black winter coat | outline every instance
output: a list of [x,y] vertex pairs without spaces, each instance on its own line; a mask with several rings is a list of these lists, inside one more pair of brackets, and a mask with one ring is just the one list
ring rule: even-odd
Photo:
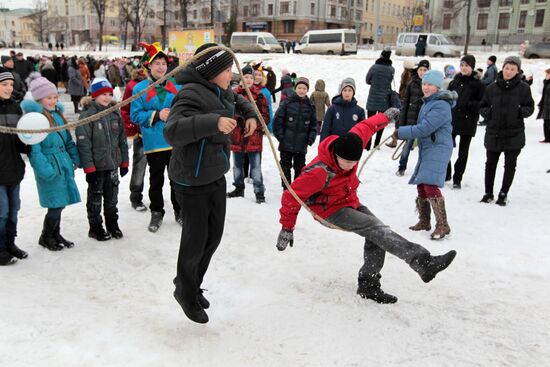
[[543,91],[541,99],[538,105],[539,109],[539,114],[538,112],[537,119],[539,119],[550,120],[550,80],[544,80],[543,85]]
[[[23,153],[28,154],[30,151],[30,147],[21,142],[17,135],[11,134],[0,133],[0,185],[15,185],[20,183],[24,177],[25,169],[25,164],[20,154]],[[12,99],[6,100],[0,99],[0,126],[16,127],[18,121],[22,115],[22,111],[19,105]]]
[[407,86],[404,93],[403,103],[400,114],[398,126],[416,125],[418,118],[419,113],[421,108],[423,104],[423,99],[424,95],[422,89],[422,81],[418,75],[419,74],[414,73],[411,81]]
[[476,75],[476,70],[469,76],[465,76],[459,73],[454,78],[448,86],[448,90],[457,92],[458,96],[455,107],[452,110],[453,135],[475,136],[479,119],[479,113],[480,103],[483,97],[484,93],[486,87]]
[[184,85],[174,99],[164,132],[165,139],[173,148],[169,168],[169,176],[171,180],[182,186],[203,186],[213,183],[223,177],[229,169],[230,135],[221,133],[218,128],[218,121],[220,117],[234,118],[237,114],[245,119],[256,118],[253,105],[242,96],[237,94],[230,88],[224,91],[216,85],[211,83],[203,77],[192,67],[188,66],[184,71],[176,75],[176,83]]
[[317,128],[315,108],[307,96],[300,98],[297,94],[293,94],[280,104],[279,108],[276,112],[273,124],[273,132],[279,143],[279,151],[304,154],[307,154],[307,146],[313,144],[317,135]]
[[520,73],[510,80],[506,81],[503,79],[502,72],[499,71],[496,82],[487,87],[480,106],[480,111],[487,123],[484,142],[487,150],[492,151],[508,151],[521,150],[525,145],[525,130],[524,119],[532,115],[534,111],[534,103],[529,85],[521,80]]
[[379,58],[369,70],[366,77],[366,83],[370,86],[366,108],[369,111],[374,111],[383,112],[390,107],[390,100],[392,89],[391,85],[393,80],[395,71],[392,65],[392,61],[388,59]]
[[41,75],[45,78],[47,79],[57,87],[58,83],[60,80],[58,74],[54,68],[43,68],[41,71]]

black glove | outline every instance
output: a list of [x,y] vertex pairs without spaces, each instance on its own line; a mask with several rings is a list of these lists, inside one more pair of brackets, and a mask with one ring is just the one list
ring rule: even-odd
[[120,176],[123,177],[129,172],[129,171],[128,167],[120,167]]
[[293,236],[293,232],[282,229],[280,232],[278,237],[276,246],[279,251],[284,251],[288,245],[293,246],[293,240],[294,242]]
[[97,180],[97,174],[94,170],[94,172],[86,173],[86,181],[90,184],[95,184]]
[[400,113],[400,109],[392,107],[391,107],[384,112],[385,115],[391,123],[395,123],[398,121]]

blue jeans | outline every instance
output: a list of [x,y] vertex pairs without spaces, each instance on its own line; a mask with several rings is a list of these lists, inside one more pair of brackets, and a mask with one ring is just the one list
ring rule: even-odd
[[0,185],[0,251],[6,250],[6,245],[13,243],[17,234],[17,215],[21,205],[20,194],[20,184],[14,185]]
[[254,191],[256,193],[265,193],[265,187],[263,184],[263,178],[261,170],[261,152],[247,153],[233,152],[233,164],[234,186],[244,188],[244,175],[243,164],[245,155],[248,155],[250,163],[250,175],[253,181]]
[[409,155],[414,143],[414,139],[408,139],[404,145],[403,150],[402,150],[399,162],[399,171],[406,171]]

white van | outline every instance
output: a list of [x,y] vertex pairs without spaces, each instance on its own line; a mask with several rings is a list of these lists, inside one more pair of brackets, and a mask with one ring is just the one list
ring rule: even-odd
[[401,56],[415,56],[416,52],[416,45],[419,39],[423,39],[426,45],[425,54],[426,56],[437,57],[460,57],[462,49],[458,46],[457,46],[443,34],[429,33],[400,33],[397,38],[396,49],[396,55]]
[[230,41],[230,47],[234,52],[253,53],[283,53],[283,48],[271,33],[265,32],[233,32]]
[[315,30],[309,31],[304,35],[295,49],[295,53],[312,54],[327,54],[331,55],[336,54],[342,55],[351,54],[357,54],[357,35],[355,30],[351,29],[332,29],[328,30]]

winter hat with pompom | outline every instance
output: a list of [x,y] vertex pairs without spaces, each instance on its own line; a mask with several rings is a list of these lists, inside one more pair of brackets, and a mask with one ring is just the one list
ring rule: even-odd
[[37,101],[52,95],[57,95],[58,93],[56,86],[47,79],[43,77],[39,77],[34,79],[30,83],[30,91],[33,99]]

